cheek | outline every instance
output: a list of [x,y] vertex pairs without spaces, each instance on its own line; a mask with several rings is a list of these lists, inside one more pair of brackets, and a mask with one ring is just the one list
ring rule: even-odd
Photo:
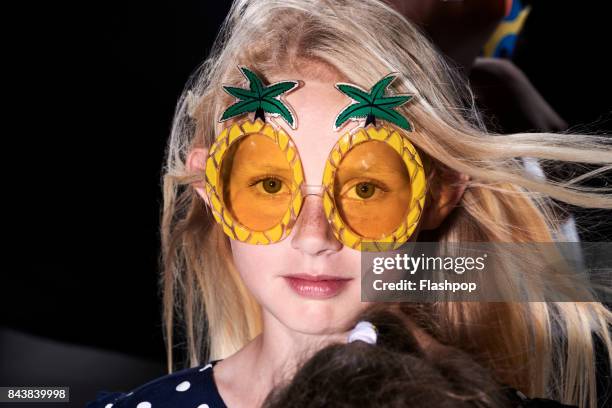
[[265,307],[274,295],[275,289],[281,281],[279,277],[288,273],[295,268],[296,263],[292,256],[291,248],[288,243],[284,241],[269,245],[256,245],[248,244],[238,241],[230,240],[234,264],[242,279],[244,284],[260,304]]
[[258,256],[258,252],[256,246],[252,245],[246,245],[242,243],[232,240],[230,240],[231,246],[234,262],[236,266],[240,271],[244,271],[249,269],[249,265],[259,264],[257,266],[265,261],[262,256]]
[[275,252],[267,251],[268,248],[257,245],[246,244],[238,241],[230,240],[234,263],[237,269],[248,287],[252,289],[252,284],[255,284],[268,274],[266,272],[270,270],[273,266]]

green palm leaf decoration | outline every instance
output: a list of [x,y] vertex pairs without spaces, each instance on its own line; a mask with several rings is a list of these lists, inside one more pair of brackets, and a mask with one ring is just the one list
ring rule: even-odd
[[402,95],[384,96],[385,90],[398,75],[397,73],[392,73],[379,80],[368,92],[353,84],[339,83],[335,85],[337,89],[355,101],[339,113],[334,123],[335,131],[339,128],[348,120],[353,120],[366,117],[365,127],[371,124],[376,125],[376,119],[380,119],[394,124],[409,131],[412,131],[412,126],[404,116],[393,109],[403,105],[412,99],[414,95]]
[[227,108],[223,113],[220,119],[221,122],[240,115],[251,112],[255,112],[255,119],[259,118],[264,121],[266,112],[274,116],[280,116],[294,129],[296,124],[295,115],[287,104],[280,99],[282,95],[294,89],[299,85],[299,81],[286,81],[280,82],[266,86],[256,74],[244,66],[238,67],[249,82],[249,89],[227,86],[223,86],[223,90],[239,100]]

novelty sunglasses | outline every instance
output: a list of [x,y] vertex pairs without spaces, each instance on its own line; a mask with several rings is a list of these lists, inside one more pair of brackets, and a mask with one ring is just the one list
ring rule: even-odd
[[272,118],[280,117],[293,129],[297,127],[295,114],[281,96],[299,86],[299,81],[285,81],[265,86],[255,73],[244,67],[239,67],[249,82],[249,89],[223,86],[226,92],[239,100],[223,112],[220,122],[253,112],[254,119],[246,117],[223,129],[210,148],[205,170],[205,186],[215,219],[229,238],[251,244],[271,244],[281,241],[289,235],[309,194],[322,197],[324,212],[335,237],[346,246],[359,250],[382,250],[395,249],[408,240],[415,230],[423,211],[427,185],[423,162],[417,150],[404,133],[413,129],[405,117],[393,109],[409,101],[413,95],[384,96],[385,90],[397,75],[391,74],[380,80],[368,92],[355,85],[340,83],[335,87],[355,101],[337,115],[334,125],[335,131],[349,120],[365,123],[345,132],[334,145],[325,161],[322,184],[307,184],[298,150],[289,133]]

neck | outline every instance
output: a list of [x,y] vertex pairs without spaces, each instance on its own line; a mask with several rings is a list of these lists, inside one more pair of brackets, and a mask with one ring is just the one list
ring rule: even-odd
[[348,335],[348,330],[340,329],[333,331],[329,329],[322,333],[305,333],[294,330],[285,325],[268,313],[264,313],[263,330],[259,338],[259,366],[270,371],[271,377],[286,378],[291,378],[299,366],[319,350],[331,344],[338,343],[345,343]]
[[298,332],[284,325],[268,312],[264,311],[263,316],[263,332],[255,338],[237,353],[226,359],[234,368],[228,370],[228,376],[234,377],[236,386],[241,383],[242,390],[232,390],[233,395],[246,395],[251,402],[258,401],[253,406],[260,406],[270,391],[277,386],[290,380],[299,366],[320,349],[330,344],[337,343],[345,343],[350,329],[334,333],[312,334]]

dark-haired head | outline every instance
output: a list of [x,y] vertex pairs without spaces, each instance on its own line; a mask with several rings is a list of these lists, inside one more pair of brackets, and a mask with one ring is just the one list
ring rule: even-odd
[[441,407],[500,407],[511,406],[510,401],[500,385],[495,382],[489,372],[459,350],[440,345],[424,348],[413,334],[401,312],[377,307],[368,309],[357,320],[366,320],[374,324],[378,331],[377,345],[360,341],[330,345],[319,351],[301,366],[291,382],[273,390],[263,404],[266,408],[289,407],[420,407],[424,406]]

